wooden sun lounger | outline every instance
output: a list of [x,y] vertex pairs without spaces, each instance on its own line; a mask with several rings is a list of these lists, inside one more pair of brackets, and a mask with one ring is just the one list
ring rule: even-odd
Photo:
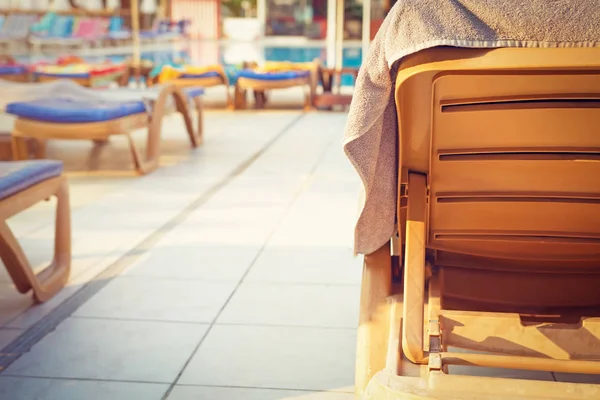
[[0,66],[0,79],[8,81],[19,82],[27,82],[29,79],[29,74],[26,68],[22,66],[14,65],[16,66],[10,66]]
[[356,393],[364,399],[600,399],[600,385],[453,375],[455,365],[600,375],[600,135],[600,48],[470,50],[453,48],[433,48],[406,58],[400,66],[396,82],[396,98],[399,126],[398,231],[390,243],[365,257],[358,337],[356,376]]
[[[266,80],[247,76],[239,76],[235,85],[234,96],[234,107],[237,109],[242,109],[247,107],[246,99],[248,90],[253,90],[255,99],[255,108],[260,109],[265,107],[267,99],[266,95],[266,91],[274,89],[279,89],[295,87],[303,87],[305,95],[304,106],[304,110],[309,110],[313,107],[318,77],[319,62],[313,61],[313,67],[306,76],[287,79]],[[251,69],[255,67],[256,63],[244,63],[244,69]]]
[[92,71],[85,73],[53,73],[35,72],[34,75],[36,81],[41,83],[46,82],[50,82],[62,79],[69,79],[84,87],[94,88],[107,87],[113,82],[119,82],[127,72],[127,66],[123,65],[115,65],[106,68],[105,70]]
[[[167,81],[167,83],[172,84],[180,88],[195,87],[204,87],[204,88],[217,86],[221,85],[225,85],[227,106],[229,108],[233,108],[233,101],[229,87],[229,78],[223,69],[219,70],[211,71],[211,73],[202,74],[197,76],[187,76],[185,75],[179,78]],[[158,83],[158,76],[153,79],[148,79],[147,82],[148,86],[152,86]]]
[[[135,168],[141,174],[146,174],[152,172],[159,166],[160,140],[163,116],[170,111],[168,108],[170,99],[175,110],[183,116],[188,134],[193,148],[200,146],[203,141],[203,105],[201,96],[191,96],[197,112],[197,128],[194,127],[188,108],[188,96],[180,89],[173,85],[165,85],[156,99],[152,104],[152,112],[148,113],[144,111],[123,117],[96,122],[55,122],[38,120],[17,116],[12,134],[12,144],[13,156],[17,160],[27,159],[28,155],[26,138],[33,138],[39,141],[42,148],[38,153],[39,158],[44,158],[43,144],[49,139],[84,140],[92,140],[96,142],[106,142],[110,136],[122,134],[127,136]],[[145,158],[138,150],[131,135],[132,131],[141,128],[148,128],[148,134]]]
[[[71,236],[69,196],[67,180],[62,174],[62,162],[47,160],[36,161],[0,162],[0,216],[3,220],[0,224],[0,256],[17,290],[22,293],[26,293],[31,290],[35,299],[39,302],[47,301],[65,286],[69,277],[71,262]],[[35,274],[21,247],[7,224],[7,219],[53,196],[57,197],[55,232],[54,257],[50,265],[40,272]]]

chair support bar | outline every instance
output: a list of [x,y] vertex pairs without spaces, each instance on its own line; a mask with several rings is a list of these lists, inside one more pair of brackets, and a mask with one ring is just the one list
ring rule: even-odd
[[585,374],[600,374],[600,361],[578,360],[560,360],[536,357],[528,357],[497,355],[466,353],[458,353],[444,352],[440,354],[443,365],[456,365],[486,367],[527,370]]

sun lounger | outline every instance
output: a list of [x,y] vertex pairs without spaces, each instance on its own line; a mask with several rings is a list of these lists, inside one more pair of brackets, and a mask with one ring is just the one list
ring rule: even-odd
[[[62,162],[46,160],[34,161],[16,161],[0,162],[0,216],[3,220],[0,224],[0,256],[17,290],[22,293],[26,293],[31,290],[35,299],[40,302],[46,301],[64,287],[69,277],[71,262],[71,234],[69,197],[67,180],[62,174]],[[22,249],[7,223],[7,219],[53,196],[57,197],[55,232],[54,256],[51,264],[43,270],[35,274]]]
[[90,35],[86,37],[88,44],[92,47],[107,47],[105,46],[110,43],[106,40],[109,30],[110,22],[109,18],[103,17],[99,17],[93,19]]
[[38,17],[34,15],[15,14],[11,14],[5,20],[0,31],[0,50],[3,50],[4,54],[14,54],[26,48],[27,42],[30,32],[30,27],[37,21]]
[[101,64],[95,65],[80,63],[82,64],[52,65],[44,65],[35,68],[34,79],[40,82],[47,82],[59,79],[70,79],[83,86],[96,88],[109,86],[111,83],[119,81],[126,72],[127,66],[123,64]]
[[[140,174],[146,174],[157,168],[159,164],[160,136],[163,116],[168,112],[175,110],[182,114],[191,143],[194,148],[202,144],[203,131],[202,88],[189,88],[181,90],[172,85],[164,85],[149,89],[138,90],[122,88],[103,91],[86,89],[70,81],[58,81],[54,83],[22,85],[2,83],[0,87],[4,94],[5,108],[6,112],[17,117],[12,135],[13,155],[17,160],[27,158],[25,138],[33,138],[43,143],[51,139],[92,140],[98,142],[107,141],[111,135],[123,134],[128,137],[135,168]],[[131,137],[131,133],[135,128],[148,128],[148,136],[145,158],[141,155]],[[189,102],[193,102],[197,112],[197,129],[193,125],[188,107]],[[38,151],[38,157],[43,157],[43,151]]]
[[[39,53],[50,48],[54,50],[66,47],[79,47],[84,44],[84,40],[77,36],[78,32],[79,26],[74,16],[49,14],[47,17],[48,21],[42,19],[40,28],[32,29],[32,33],[29,38],[29,43],[33,53]],[[47,30],[41,30],[47,25],[49,25]]]
[[460,49],[447,47],[430,49],[405,57],[398,67],[395,94],[397,108],[399,149],[397,229],[390,243],[365,257],[357,357],[357,384],[365,399],[538,399],[600,399],[600,385],[453,375],[455,366],[489,367],[567,373],[600,374],[600,136],[597,128],[600,117],[600,48],[510,49]]
[[216,65],[200,67],[196,67],[187,65],[168,64],[156,67],[150,73],[151,79],[149,84],[163,83],[161,84],[169,83],[181,88],[192,87],[211,87],[220,85],[224,85],[226,90],[227,104],[230,108],[233,104],[229,88],[229,80],[224,68],[220,65]]
[[28,70],[26,66],[19,64],[0,64],[0,79],[19,82],[23,82],[27,81],[28,77]]
[[128,44],[131,40],[131,31],[124,29],[123,26],[124,24],[123,17],[117,16],[112,16],[109,20],[108,30],[104,39],[112,45],[123,45]]
[[[186,38],[186,30],[188,23],[186,20],[173,23],[172,21],[165,19],[156,19],[151,30],[144,30],[140,32],[140,39],[143,44],[144,42],[151,43],[157,43],[167,41],[171,41],[179,39]],[[176,25],[176,29],[171,29],[172,25]]]
[[245,68],[238,72],[235,87],[235,108],[246,108],[246,94],[248,90],[253,90],[255,95],[256,104],[256,108],[264,108],[266,101],[266,91],[268,90],[295,87],[304,87],[305,98],[304,109],[312,109],[318,76],[318,62],[311,62],[309,63],[268,63],[259,69],[257,66],[246,63]]

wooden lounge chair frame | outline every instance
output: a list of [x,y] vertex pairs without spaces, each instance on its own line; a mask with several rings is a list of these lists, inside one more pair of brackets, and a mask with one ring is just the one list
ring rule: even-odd
[[[33,291],[34,299],[39,302],[44,302],[48,300],[65,286],[69,278],[71,263],[71,240],[70,207],[68,185],[66,178],[62,175],[44,181],[6,198],[0,201],[0,215],[2,219],[0,223],[0,256],[15,286],[20,293],[27,293],[29,289]],[[41,271],[35,274],[20,245],[7,224],[7,219],[52,196],[57,197],[55,232],[54,256],[50,265]]]
[[[87,123],[60,123],[39,121],[18,117],[15,122],[12,134],[11,144],[14,160],[20,160],[27,159],[28,155],[26,139],[31,138],[38,140],[39,144],[37,158],[44,158],[44,145],[47,140],[54,139],[77,140],[92,140],[98,143],[107,142],[112,135],[125,135],[128,140],[135,168],[140,174],[147,174],[155,170],[159,165],[161,131],[164,116],[167,111],[167,106],[169,97],[173,98],[176,111],[183,116],[192,149],[203,144],[203,102],[201,96],[197,96],[192,99],[197,112],[197,130],[193,125],[188,106],[188,98],[180,89],[173,85],[165,85],[152,105],[152,113],[140,113],[108,121]],[[136,146],[131,134],[135,129],[148,128],[148,134],[145,157],[144,158]]]
[[[451,366],[458,365],[600,375],[600,297],[598,290],[600,259],[600,224],[596,207],[600,197],[600,139],[595,122],[600,114],[600,48],[524,49],[469,49],[433,48],[406,58],[400,65],[396,83],[396,100],[399,124],[398,231],[388,244],[364,258],[356,371],[356,396],[367,399],[526,399],[600,399],[600,385],[449,375]],[[542,285],[539,291],[531,293],[531,283]],[[456,352],[457,347],[475,352]],[[523,278],[530,286],[518,285]]]
[[[0,75],[0,79],[8,81],[19,82],[27,82],[29,79],[29,72],[25,72],[21,74],[14,74]],[[0,55],[0,63],[7,63],[16,64],[16,60],[12,56],[8,55]]]
[[[242,109],[247,107],[247,103],[246,99],[248,90],[253,90],[255,99],[255,108],[260,109],[264,108],[267,100],[265,91],[276,89],[282,89],[300,86],[304,88],[304,109],[308,111],[313,108],[318,78],[319,63],[316,61],[312,61],[313,67],[309,70],[310,74],[306,77],[282,80],[267,80],[253,79],[245,77],[239,77],[236,82],[234,89],[234,107],[237,109]],[[244,68],[248,68],[255,67],[257,63],[244,63]]]
[[[126,68],[121,71],[117,71],[106,75],[91,75],[88,77],[66,78],[63,77],[58,74],[54,75],[34,74],[36,81],[40,83],[56,81],[56,80],[67,79],[71,80],[82,86],[90,88],[95,88],[105,86],[113,82],[120,83],[124,77],[127,73]],[[102,83],[102,85],[98,85],[98,82]]]
[[[191,78],[181,78],[170,80],[166,83],[175,85],[179,88],[198,87],[202,87],[207,88],[221,85],[225,85],[227,108],[233,108],[233,99],[230,92],[229,83],[229,79],[224,71],[221,71],[214,71],[219,73],[219,76]],[[158,83],[158,77],[146,80],[149,87]]]
[[355,83],[357,79],[360,68],[345,67],[338,70],[334,68],[329,68],[324,66],[321,59],[314,59],[318,64],[318,83],[320,83],[323,90],[321,94],[315,94],[313,101],[314,108],[322,108],[332,110],[334,106],[340,106],[347,107],[351,104],[352,98],[352,94],[341,94],[342,79],[343,75],[351,75]]

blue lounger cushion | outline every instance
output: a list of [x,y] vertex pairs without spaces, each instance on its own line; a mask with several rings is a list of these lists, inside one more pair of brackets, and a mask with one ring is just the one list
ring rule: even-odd
[[308,77],[310,75],[310,71],[293,71],[271,72],[258,72],[250,70],[242,70],[238,72],[238,78],[241,77],[250,79],[272,81],[278,81],[295,79]]
[[146,107],[144,101],[115,102],[92,100],[79,100],[75,101],[67,99],[55,98],[42,98],[30,101],[10,103],[6,107],[6,113],[28,119],[40,121],[63,123],[82,123],[101,122],[108,121],[123,117],[146,112]]
[[88,72],[74,73],[54,73],[36,72],[35,75],[38,76],[49,77],[65,79],[83,79],[88,78],[92,75]]
[[191,87],[189,88],[185,88],[184,91],[185,95],[189,97],[190,98],[194,98],[202,96],[205,92],[204,88],[200,87]]
[[26,72],[26,68],[24,66],[20,65],[4,65],[0,66],[0,76],[3,75],[18,75],[23,74]]
[[220,76],[222,75],[215,71],[209,71],[211,72],[207,72],[200,74],[189,74],[185,73],[180,76],[181,79],[198,79],[205,78],[222,77]]
[[6,161],[0,162],[0,201],[9,197],[44,181],[61,175],[63,168],[63,162],[54,160],[29,160],[25,161]]

